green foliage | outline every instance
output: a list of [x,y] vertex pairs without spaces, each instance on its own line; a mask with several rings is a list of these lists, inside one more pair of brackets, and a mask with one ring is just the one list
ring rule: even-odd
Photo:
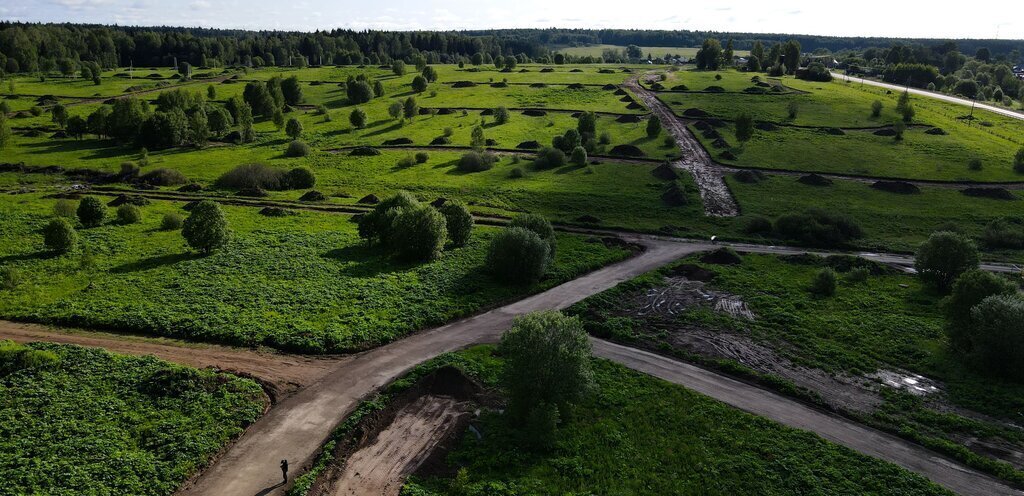
[[106,206],[96,197],[89,196],[82,198],[77,209],[77,216],[82,225],[86,227],[96,227],[102,224],[106,216]]
[[414,97],[410,96],[404,100],[403,105],[403,116],[407,119],[413,119],[418,113],[419,109],[419,105]]
[[975,268],[966,271],[956,278],[949,296],[944,302],[944,308],[947,320],[946,328],[951,348],[963,354],[969,354],[974,347],[971,337],[974,324],[972,317],[971,310],[989,296],[1015,294],[1018,288],[1011,282],[992,273]]
[[285,131],[288,136],[294,140],[299,138],[302,134],[303,130],[303,126],[299,120],[295,118],[289,118],[285,126]]
[[557,245],[553,227],[549,221],[542,216],[535,214],[521,214],[512,218],[508,225],[511,228],[523,228],[535,233],[544,241],[549,244],[549,259],[554,258]]
[[285,182],[288,188],[293,189],[309,189],[315,186],[316,182],[316,178],[313,172],[309,168],[300,166],[289,170],[286,174],[285,178]]
[[300,82],[299,81],[297,76],[293,75],[287,78],[286,78],[281,81],[281,90],[286,104],[293,106],[297,105],[303,102],[304,98]]
[[44,245],[51,250],[60,253],[65,253],[72,250],[76,246],[78,238],[77,234],[71,224],[64,218],[55,218],[44,228]]
[[874,100],[871,105],[871,117],[876,118],[880,117],[883,107],[883,103],[878,100]]
[[393,248],[399,258],[411,261],[428,261],[438,257],[446,244],[447,238],[446,217],[429,205],[417,205],[409,208],[402,209],[395,218],[392,228],[393,239],[402,241],[393,243]]
[[[0,463],[0,475],[6,491],[15,494],[108,494],[169,495],[263,412],[263,395],[256,382],[206,370],[185,369],[154,358],[114,355],[103,350],[51,344],[35,344],[24,347],[0,341],[0,368],[8,369],[0,385],[0,447],[6,455]],[[169,371],[189,370],[189,374],[176,373],[165,383],[180,394],[152,394],[147,392],[147,383]]]
[[477,151],[470,151],[463,154],[459,160],[457,166],[458,170],[466,173],[487,171],[492,168],[498,157],[492,153],[488,152],[481,153]]
[[488,248],[486,266],[491,273],[500,281],[515,284],[528,284],[538,281],[544,274],[551,258],[549,244],[533,231],[520,227],[510,227],[503,230],[493,237]]
[[69,219],[73,219],[77,217],[77,206],[74,201],[67,199],[60,199],[54,204],[53,213],[55,216]]
[[303,141],[299,140],[292,140],[289,144],[285,152],[285,156],[290,157],[303,157],[309,155],[310,151],[310,146]]
[[578,146],[573,149],[571,154],[569,158],[570,162],[578,166],[582,166],[586,165],[587,161],[587,153],[583,146]]
[[367,115],[365,111],[358,107],[353,109],[349,116],[349,121],[352,126],[358,129],[361,129],[365,127],[367,122]]
[[161,230],[168,231],[180,229],[183,227],[184,219],[179,213],[167,213],[162,218],[160,228]]
[[0,113],[0,150],[6,149],[10,145],[12,138],[12,133],[10,125],[7,118],[6,113]]
[[438,209],[445,219],[448,237],[453,246],[460,247],[465,246],[468,242],[472,233],[474,222],[471,214],[462,203],[454,200],[448,200]]
[[746,142],[753,136],[754,130],[754,125],[752,117],[746,113],[742,113],[736,117],[735,124],[735,135],[737,140],[741,142]]
[[817,209],[812,209],[802,214],[787,214],[779,217],[775,222],[775,232],[784,239],[810,246],[835,247],[844,245],[863,236],[860,226],[853,220],[845,216],[831,213]]
[[972,346],[968,355],[980,368],[998,376],[1016,381],[1024,381],[1024,298],[1019,294],[990,296],[971,309],[972,325],[969,336]]
[[496,124],[500,125],[508,123],[510,118],[510,114],[507,108],[503,106],[499,106],[493,110],[493,116]]
[[372,211],[362,216],[359,221],[358,231],[360,237],[366,240],[371,244],[388,244],[392,231],[395,219],[402,210],[413,208],[419,205],[418,200],[407,191],[400,191],[379,202]]
[[825,267],[818,271],[815,275],[811,283],[810,288],[811,293],[819,296],[828,297],[835,295],[837,285],[837,276],[835,271],[829,267]]
[[413,78],[411,85],[413,91],[419,93],[426,91],[428,84],[427,79],[420,75],[418,75]]
[[[1024,147],[1020,147],[1017,151],[1014,156],[1013,164],[1013,168],[1015,172],[1020,173],[1024,173]],[[0,140],[0,147],[2,147],[2,140]]]
[[226,245],[230,237],[230,232],[224,215],[217,203],[207,200],[203,200],[194,206],[188,217],[183,223],[182,234],[190,247],[203,253],[209,253]]
[[414,157],[415,157],[415,162],[419,164],[421,164],[426,163],[429,159],[429,154],[426,152],[420,151],[422,152],[417,152]]
[[135,224],[141,222],[142,218],[142,213],[138,206],[128,203],[118,206],[116,213],[118,222],[122,224]]
[[653,115],[647,119],[646,130],[647,136],[652,139],[658,136],[661,132],[662,127],[660,119],[657,116]]
[[919,248],[915,256],[915,267],[921,279],[934,286],[941,292],[946,292],[957,278],[963,273],[979,266],[979,257],[977,249],[973,241],[960,234],[947,231],[934,232]]
[[18,268],[11,266],[0,267],[0,289],[8,290],[12,290],[18,287],[24,280],[24,275]]
[[533,166],[539,170],[544,170],[553,169],[564,166],[566,163],[566,155],[561,149],[553,147],[545,147],[538,151],[537,155],[533,162]]

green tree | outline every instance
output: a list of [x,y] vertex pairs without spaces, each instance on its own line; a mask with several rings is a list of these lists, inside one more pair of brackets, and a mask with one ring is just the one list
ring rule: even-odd
[[966,271],[955,280],[949,297],[944,300],[943,305],[946,316],[946,330],[952,350],[965,354],[969,354],[973,348],[970,330],[975,326],[972,318],[971,309],[990,296],[1016,294],[1017,286],[1007,279],[986,271],[978,269],[971,269]]
[[401,239],[401,243],[395,243],[392,247],[400,258],[405,260],[418,261],[431,260],[439,256],[447,240],[447,226],[445,217],[436,209],[428,205],[419,205],[401,210],[395,219],[393,228],[395,235]]
[[300,104],[304,98],[302,88],[297,76],[293,75],[281,81],[280,86],[285,103],[292,106]]
[[399,212],[419,205],[418,201],[409,193],[405,191],[400,191],[379,202],[372,211],[366,214],[359,220],[358,231],[359,236],[364,239],[370,244],[387,244],[392,231],[393,223]]
[[447,200],[439,209],[446,221],[448,237],[453,246],[458,247],[464,246],[469,241],[474,224],[474,221],[471,214],[462,203],[454,200]]
[[486,268],[499,280],[507,283],[518,284],[530,284],[540,279],[546,271],[550,260],[549,245],[534,232],[522,227],[510,227],[501,231],[492,238],[488,250],[486,261]]
[[357,107],[349,114],[349,121],[354,128],[360,129],[364,128],[367,122],[367,114],[361,108]]
[[880,116],[883,108],[883,104],[880,100],[876,100],[872,102],[871,109],[871,117],[876,118]]
[[347,96],[351,103],[356,104],[366,103],[372,100],[375,95],[373,88],[365,81],[353,81],[346,85],[347,92]]
[[837,285],[837,277],[835,272],[832,268],[826,267],[818,271],[812,281],[810,291],[815,295],[827,297],[835,295]]
[[412,119],[418,114],[419,108],[417,101],[414,97],[410,96],[404,101],[403,106],[403,113],[404,117],[408,119]]
[[215,100],[217,97],[217,91],[215,86],[211,84],[207,86],[207,99],[211,101]]
[[237,108],[238,112],[237,123],[240,128],[240,139],[242,143],[249,143],[255,140],[255,134],[253,126],[253,118],[251,109],[249,105],[243,102]]
[[189,139],[196,147],[203,147],[208,143],[210,135],[210,128],[206,113],[201,110],[196,110],[189,118]]
[[746,70],[750,72],[761,72],[762,68],[760,60],[757,56],[751,55],[748,58],[746,66]]
[[503,106],[498,106],[500,107],[495,108],[493,112],[494,119],[496,124],[501,125],[506,124],[510,119],[510,113],[507,108]]
[[580,114],[577,120],[577,131],[582,135],[588,135],[592,136],[596,134],[596,113],[588,111]]
[[795,101],[790,101],[787,105],[787,115],[790,120],[796,119],[798,115],[799,109],[799,102]]
[[142,217],[142,213],[138,206],[127,203],[119,206],[116,211],[117,221],[122,224],[133,224],[141,222]]
[[418,93],[422,93],[426,90],[428,85],[426,80],[422,75],[418,75],[413,78],[411,85],[413,91]]
[[979,263],[979,257],[977,249],[973,241],[960,234],[947,231],[940,231],[932,234],[918,249],[915,259],[915,267],[921,279],[937,288],[940,292],[946,292],[957,278],[966,271],[977,268]]
[[662,127],[660,119],[656,115],[651,115],[647,122],[646,129],[647,136],[652,139],[657,137],[661,133]]
[[397,76],[404,76],[406,72],[406,65],[404,61],[400,60],[395,60],[392,64],[392,72]]
[[709,38],[705,40],[695,56],[696,67],[701,70],[717,70],[721,67],[722,55],[722,48],[720,42],[716,39]]
[[971,310],[974,325],[971,329],[971,340],[973,344],[969,357],[978,367],[997,376],[1017,381],[1024,381],[1024,299],[1018,294],[989,296]]
[[76,246],[78,238],[76,233],[73,227],[66,219],[57,217],[51,220],[49,224],[44,229],[44,244],[47,249],[60,253],[66,253],[72,250]]
[[535,233],[545,242],[549,245],[548,255],[549,261],[553,259],[555,255],[557,246],[557,241],[554,230],[549,221],[540,215],[534,214],[519,214],[511,219],[508,227],[521,227],[529,230]]
[[388,112],[389,116],[396,120],[402,118],[403,114],[403,105],[400,101],[395,101],[390,104],[388,108]]
[[303,131],[303,127],[301,123],[298,119],[294,118],[290,118],[287,122],[285,127],[285,131],[288,136],[293,139],[297,139],[301,136]]
[[782,55],[784,58],[784,64],[787,74],[794,74],[799,66],[801,54],[801,46],[799,42],[791,39],[784,44],[782,48]]
[[82,225],[86,227],[95,227],[101,225],[106,216],[106,207],[97,197],[87,196],[80,201],[77,211],[78,218]]
[[230,231],[225,217],[219,205],[211,200],[203,200],[194,207],[183,223],[182,234],[189,246],[196,250],[207,254],[226,245],[230,237]]
[[65,106],[57,102],[51,109],[51,121],[56,124],[60,129],[66,128],[69,119],[69,115]]
[[573,150],[569,158],[570,162],[578,166],[585,166],[588,158],[585,148],[581,146],[576,146]]
[[737,140],[741,142],[746,142],[753,136],[754,130],[754,124],[753,119],[748,113],[741,113],[736,117],[735,124],[735,135]]
[[766,61],[765,56],[765,50],[763,44],[758,39],[753,45],[751,49],[751,54],[752,58],[756,58],[761,65]]
[[97,136],[98,138],[108,136],[110,133],[109,129],[111,112],[110,108],[104,105],[98,108],[87,116],[86,123],[88,132]]
[[896,141],[900,141],[902,140],[907,127],[905,123],[901,119],[893,123],[893,131],[895,132],[894,139]]
[[12,140],[12,133],[10,124],[6,115],[0,112],[0,150],[6,149],[10,144]]
[[[1013,169],[1018,173],[1024,173],[1024,147],[1020,147],[1015,154],[1013,162]],[[0,148],[4,147],[3,146],[3,140],[1,135],[0,138]],[[2,124],[0,124],[0,134],[2,134]]]
[[475,126],[472,131],[471,134],[470,146],[475,149],[483,149],[486,145],[486,140],[483,127],[481,126]]
[[280,109],[276,109],[272,115],[272,121],[275,127],[279,131],[283,129],[286,123],[285,117],[283,111]]
[[438,72],[433,66],[427,66],[423,68],[421,75],[425,78],[427,82],[433,82],[437,81],[438,77]]

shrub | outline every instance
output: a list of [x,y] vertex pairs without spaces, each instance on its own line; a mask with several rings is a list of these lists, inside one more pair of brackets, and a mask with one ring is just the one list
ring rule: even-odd
[[473,219],[471,215],[464,205],[456,201],[446,201],[439,209],[440,213],[445,217],[448,237],[453,246],[459,247],[463,246],[469,241],[474,223]]
[[286,150],[285,155],[288,157],[305,157],[310,153],[310,149],[309,145],[304,142],[300,140],[292,140],[289,144]]
[[161,223],[160,229],[167,231],[181,229],[183,224],[183,219],[181,215],[176,213],[168,213],[163,216]]
[[418,205],[408,208],[402,209],[395,218],[393,225],[394,236],[401,239],[401,243],[395,243],[392,247],[400,258],[413,261],[430,260],[436,258],[441,252],[447,240],[446,218],[435,209],[427,205]]
[[187,178],[179,171],[175,169],[163,168],[157,168],[141,176],[140,179],[144,183],[156,186],[171,186],[184,184],[188,182]]
[[974,157],[976,158],[971,158],[968,162],[968,169],[975,171],[979,171],[983,169],[983,164],[980,158]]
[[516,179],[525,177],[525,173],[521,167],[516,167],[512,169],[511,169],[509,173],[509,177],[513,179]]
[[576,146],[573,150],[570,157],[570,161],[575,165],[580,166],[586,165],[587,159],[587,153],[585,149],[581,146]]
[[401,210],[415,207],[420,204],[409,192],[400,191],[395,194],[377,203],[372,211],[362,216],[359,221],[358,232],[360,237],[367,240],[371,244],[378,243],[387,244],[392,231],[393,222]]
[[811,209],[805,213],[789,214],[779,217],[775,222],[775,230],[778,235],[785,239],[811,246],[834,247],[843,245],[854,239],[858,239],[864,235],[861,228],[850,218],[816,209]]
[[533,162],[534,168],[541,170],[550,169],[564,166],[566,163],[566,157],[564,152],[558,148],[550,147],[545,147],[540,150]]
[[968,238],[960,234],[946,231],[934,232],[919,248],[915,257],[915,268],[922,280],[934,286],[941,292],[947,291],[957,277],[968,270],[979,266],[979,256],[975,244]]
[[831,268],[827,267],[818,271],[814,277],[811,284],[810,291],[814,294],[820,296],[832,296],[835,294],[837,283],[837,279],[835,271]]
[[300,121],[295,118],[289,118],[285,126],[285,131],[288,136],[294,140],[299,138],[303,131],[303,127]]
[[22,283],[24,279],[24,277],[20,270],[14,267],[7,266],[0,268],[0,289],[13,290]]
[[1014,171],[1018,173],[1024,173],[1024,146],[1023,148],[1018,149],[1014,156],[1013,167]]
[[426,152],[424,152],[420,151],[422,152],[417,152],[415,155],[415,161],[420,164],[425,163],[429,160],[429,154]]
[[296,189],[308,189],[314,187],[316,183],[316,179],[314,173],[309,169],[301,166],[291,169],[286,173],[284,183],[287,188]]
[[971,314],[974,325],[970,330],[973,346],[970,353],[970,359],[981,369],[1002,377],[1018,381],[1024,380],[1024,301],[1019,294],[989,296],[971,310]]
[[469,151],[462,156],[459,161],[457,167],[461,172],[479,172],[491,169],[497,157],[491,153],[482,153],[475,151]]
[[221,176],[214,182],[217,187],[235,189],[253,189],[257,188],[269,190],[281,190],[286,188],[286,171],[260,163],[238,165]]
[[550,259],[549,250],[549,245],[533,231],[520,227],[510,227],[501,231],[493,237],[490,243],[486,259],[486,265],[495,277],[504,282],[519,284],[527,284],[538,281],[546,270]]
[[1018,218],[1010,218],[1002,217],[993,220],[986,226],[980,238],[986,247],[993,248],[1004,248],[1017,249],[1024,248],[1024,221]]
[[743,228],[744,232],[748,234],[766,236],[771,234],[772,230],[772,224],[770,220],[763,216],[756,215],[749,218]]
[[187,219],[183,223],[182,235],[192,248],[204,253],[209,253],[218,248],[225,246],[229,240],[230,234],[226,219],[219,205],[209,200],[204,200],[195,205]]
[[77,209],[77,216],[82,225],[88,227],[95,227],[101,225],[106,215],[106,208],[98,198],[89,196],[81,200]]
[[970,331],[974,324],[972,320],[971,309],[990,296],[1015,294],[1018,288],[1010,281],[987,271],[976,269],[971,269],[966,271],[958,277],[953,284],[950,296],[943,301],[943,305],[946,316],[946,330],[952,349],[964,354],[969,354],[973,347]]
[[77,216],[77,206],[73,201],[66,199],[60,199],[55,203],[53,212],[56,217],[73,218]]
[[349,116],[349,121],[352,126],[358,129],[361,129],[365,127],[367,120],[367,114],[362,109],[357,107],[358,108],[353,109]]
[[117,208],[116,213],[118,222],[122,224],[134,224],[142,221],[142,212],[137,206],[130,204],[122,204]]
[[414,166],[416,163],[415,159],[411,156],[405,156],[397,161],[396,167],[401,168],[406,168]]
[[71,224],[65,218],[54,218],[44,229],[44,244],[47,249],[60,253],[65,253],[72,250],[77,243],[77,234]]
[[496,123],[500,125],[504,124],[508,122],[510,118],[510,114],[507,108],[503,106],[500,106],[494,109],[493,114]]
[[511,219],[508,227],[521,227],[536,233],[539,237],[549,245],[549,249],[548,254],[551,260],[555,255],[557,244],[554,230],[549,221],[540,215],[534,214],[519,214]]
[[865,267],[859,267],[851,269],[844,279],[848,282],[853,283],[858,283],[865,282],[870,275],[870,270]]

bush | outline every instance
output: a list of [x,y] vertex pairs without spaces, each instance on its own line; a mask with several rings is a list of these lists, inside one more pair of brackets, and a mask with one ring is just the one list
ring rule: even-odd
[[586,165],[587,159],[587,153],[585,149],[581,146],[576,146],[573,150],[570,157],[570,161],[575,165],[580,166]]
[[230,234],[226,219],[219,205],[209,200],[203,200],[194,206],[189,216],[183,223],[182,235],[192,248],[204,253],[209,253],[218,248],[225,246],[229,240]]
[[310,169],[300,166],[289,170],[286,174],[284,183],[285,187],[292,189],[308,189],[314,187],[316,183],[316,179],[314,174]]
[[564,166],[566,163],[566,157],[564,152],[558,148],[546,147],[540,150],[533,162],[535,168],[539,170],[551,169]]
[[966,271],[978,267],[979,257],[977,249],[973,241],[961,234],[945,231],[940,231],[932,234],[919,248],[915,257],[915,267],[921,279],[937,288],[941,292],[947,291],[955,280]]
[[1024,301],[1019,294],[991,296],[985,299],[970,311],[974,325],[969,332],[973,347],[970,354],[971,361],[981,369],[1004,378],[1019,381],[1024,380]]
[[836,293],[837,277],[835,272],[832,268],[826,267],[817,272],[811,284],[810,291],[814,294],[820,296],[832,296]]
[[482,153],[475,151],[469,151],[462,156],[459,161],[457,167],[461,172],[479,172],[491,169],[497,157],[491,153]]
[[122,224],[133,224],[141,222],[142,216],[142,212],[137,206],[130,204],[122,204],[117,208],[116,213],[118,222]]
[[861,283],[866,281],[870,275],[870,269],[863,267],[852,268],[845,278],[846,282],[855,283]]
[[95,227],[101,225],[106,216],[106,208],[98,198],[91,197],[86,197],[81,200],[77,209],[77,216],[82,225],[86,227]]
[[288,157],[305,157],[310,153],[310,149],[309,145],[304,142],[300,140],[292,140],[289,144],[286,150],[285,155]]
[[22,283],[24,279],[23,273],[14,267],[6,266],[1,268],[0,269],[0,289],[10,290],[14,289]]
[[417,152],[415,155],[415,161],[420,164],[425,163],[429,160],[429,154],[426,152],[424,152],[420,151],[422,152]]
[[56,217],[73,218],[77,216],[77,206],[73,201],[66,199],[60,199],[55,203],[53,212]]
[[1018,173],[1024,173],[1024,146],[1023,148],[1018,149],[1014,156],[1013,167],[1014,171]]
[[406,156],[396,161],[396,168],[408,168],[414,166],[416,163],[415,159],[411,156]]
[[360,237],[367,240],[371,244],[378,243],[388,245],[392,232],[393,222],[401,210],[417,207],[419,203],[409,192],[400,191],[395,194],[377,203],[372,211],[362,216],[359,221],[358,232]]
[[290,118],[287,122],[285,126],[285,131],[288,136],[294,140],[300,137],[303,131],[303,127],[300,121],[295,118]]
[[516,167],[512,169],[511,169],[509,173],[509,178],[516,179],[525,177],[525,173],[521,167]]
[[852,240],[861,238],[863,233],[860,227],[851,219],[842,215],[834,214],[815,209],[811,209],[802,214],[789,214],[779,217],[775,222],[775,230],[778,235],[785,239],[791,240],[809,246],[835,247],[844,245]]
[[463,246],[469,241],[474,223],[472,216],[465,206],[459,202],[455,201],[446,201],[439,209],[440,213],[445,217],[448,237],[453,246],[459,247]]
[[171,186],[184,184],[188,182],[187,178],[179,171],[175,169],[163,168],[157,168],[141,176],[140,179],[144,183],[156,186]]
[[167,231],[181,229],[183,225],[183,219],[181,215],[176,213],[168,213],[163,216],[161,223],[160,229]]
[[498,279],[505,282],[519,284],[528,284],[538,281],[545,272],[550,259],[549,244],[533,231],[520,227],[510,227],[501,231],[491,239],[486,259],[486,265],[488,269]]
[[971,158],[968,162],[968,169],[975,171],[979,171],[983,169],[983,164],[980,158],[974,157],[976,158]]
[[283,190],[287,187],[286,171],[260,163],[238,165],[222,175],[215,181],[215,185],[220,188],[241,189],[253,189],[257,188],[269,190]]
[[493,114],[496,123],[500,125],[504,124],[508,122],[510,118],[510,114],[507,108],[503,106],[500,106],[494,109]]
[[65,218],[54,218],[44,229],[44,244],[47,249],[60,253],[65,253],[72,250],[77,243],[77,234],[71,224]]
[[393,225],[394,236],[401,239],[401,243],[395,243],[392,247],[400,258],[412,261],[430,260],[436,258],[441,252],[447,240],[446,218],[434,208],[427,205],[417,205],[409,208],[402,209],[395,218]]
[[972,318],[971,309],[990,296],[999,295],[1009,295],[1017,292],[1016,285],[1004,278],[980,269],[971,269],[960,275],[953,284],[950,296],[943,301],[943,305],[946,316],[946,330],[952,349],[966,355],[972,351],[973,347],[970,331],[974,325]]
[[756,215],[748,219],[743,229],[746,234],[766,236],[771,234],[773,228],[770,220],[763,216]]
[[982,233],[980,238],[984,245],[990,248],[1000,248],[1019,249],[1024,248],[1024,220],[1017,218],[1010,218],[1002,217],[993,220],[987,225]]
[[539,237],[549,245],[548,256],[553,259],[556,251],[557,245],[554,229],[548,220],[541,216],[536,214],[521,214],[512,218],[508,226],[511,227],[521,227],[536,233]]

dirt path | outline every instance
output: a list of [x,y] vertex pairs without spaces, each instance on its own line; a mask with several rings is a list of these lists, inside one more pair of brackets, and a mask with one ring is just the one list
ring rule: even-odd
[[257,351],[214,345],[186,343],[181,341],[66,329],[0,320],[0,339],[7,339],[22,343],[40,341],[73,344],[89,347],[103,348],[113,352],[142,356],[151,355],[172,362],[200,368],[209,367],[258,379],[267,389],[273,400],[280,401],[296,391],[315,382],[346,361],[348,357],[319,357],[280,353],[268,351]]
[[677,144],[682,152],[682,159],[672,162],[672,165],[690,172],[698,186],[706,214],[710,216],[731,217],[739,214],[739,208],[723,178],[725,171],[717,166],[700,143],[690,132],[683,121],[677,118],[673,112],[650,91],[638,83],[638,76],[633,76],[624,85],[640,98],[643,102],[660,120],[666,131],[675,138]]
[[334,486],[324,493],[336,496],[353,496],[370,495],[397,496],[406,477],[417,469],[440,441],[446,437],[452,427],[459,425],[455,419],[464,413],[455,398],[430,395],[423,395],[397,413],[395,419],[370,444],[355,452],[349,457]]

